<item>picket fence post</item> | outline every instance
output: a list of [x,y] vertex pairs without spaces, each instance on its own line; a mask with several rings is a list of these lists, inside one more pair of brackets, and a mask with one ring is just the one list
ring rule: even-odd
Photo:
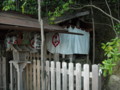
[[92,90],[98,90],[98,87],[99,83],[98,82],[99,78],[99,74],[98,70],[99,72],[98,65],[92,65]]
[[52,60],[51,65],[51,90],[55,90],[55,70],[54,72],[55,68],[55,64]]
[[66,62],[63,62],[62,65],[62,90],[67,90],[67,66]]
[[84,90],[89,90],[89,83],[90,85],[89,81],[90,83],[89,78],[90,80],[89,76],[90,72],[89,71],[89,65],[88,64],[84,64],[83,70],[84,68],[83,74],[84,72],[83,76],[84,74],[84,82],[83,80],[84,84]]
[[56,62],[56,90],[61,90],[61,73],[60,62]]
[[81,84],[82,79],[81,81],[82,73],[81,68],[81,64],[78,64],[77,62],[76,67],[76,90],[81,90],[82,82]]
[[[88,64],[84,64],[82,68],[82,65],[80,63],[76,63],[74,67],[74,65],[73,63],[69,63],[67,64],[66,62],[62,62],[62,63],[58,61],[57,62],[51,61],[46,61],[46,67],[45,65],[46,75],[46,90],[100,90],[99,87],[100,87],[99,84],[99,76],[100,78],[99,71],[99,66],[97,65],[92,65],[92,71],[90,71],[90,66]],[[27,83],[28,86],[27,87],[28,89],[26,90],[41,90],[41,83],[42,83],[40,78],[41,73],[39,72],[41,72],[41,68],[40,61],[38,58],[37,60],[33,60],[31,64],[27,66],[29,67],[27,68],[30,68],[25,70],[30,70],[25,73],[27,73],[26,76],[28,76],[26,80],[28,80]]]

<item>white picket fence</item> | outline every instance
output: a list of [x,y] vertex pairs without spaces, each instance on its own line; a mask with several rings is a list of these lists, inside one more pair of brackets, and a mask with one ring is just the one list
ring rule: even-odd
[[[45,69],[45,73],[46,89],[44,90],[101,90],[101,83],[99,70],[99,66],[97,65],[92,65],[91,72],[90,71],[90,66],[88,64],[84,64],[82,67],[80,63],[72,64],[74,63],[58,62],[50,61],[46,61]],[[23,81],[24,86],[24,90],[41,90],[42,85],[41,78],[41,73],[40,60],[34,60],[30,63],[32,64],[27,65],[27,66],[24,72],[24,83]]]
[[3,57],[1,57],[0,60],[0,90],[7,90],[6,85],[6,59]]

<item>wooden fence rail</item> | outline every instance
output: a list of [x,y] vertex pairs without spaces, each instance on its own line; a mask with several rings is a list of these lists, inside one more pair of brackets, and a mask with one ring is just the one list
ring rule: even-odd
[[7,89],[6,84],[6,59],[3,57],[1,57],[0,60],[0,90],[6,90]]
[[[90,66],[88,64],[84,64],[83,67],[82,67],[80,63],[75,64],[71,63],[62,62],[46,61],[45,72],[46,88],[45,90],[101,90],[100,86],[101,88],[100,82],[101,84],[99,77],[100,79],[99,66],[97,65],[92,65],[92,70],[90,70]],[[24,90],[41,90],[42,84],[41,79],[40,60],[34,60],[30,63],[32,64],[28,64],[24,72],[25,74],[24,82]]]

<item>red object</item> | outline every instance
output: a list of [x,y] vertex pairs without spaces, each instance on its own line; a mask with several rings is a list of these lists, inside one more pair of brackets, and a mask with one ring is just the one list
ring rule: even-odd
[[15,39],[14,44],[17,44],[17,40],[16,41]]
[[33,48],[34,48],[34,42],[35,44],[34,40],[31,40],[30,46]]
[[60,38],[58,33],[55,33],[52,38],[52,43],[56,48],[60,43]]
[[18,36],[17,41],[18,46],[19,45],[22,44],[22,34],[21,32]]

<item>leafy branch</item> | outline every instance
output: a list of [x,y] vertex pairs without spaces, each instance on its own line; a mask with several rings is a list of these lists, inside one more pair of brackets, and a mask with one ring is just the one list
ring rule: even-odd
[[105,43],[107,44],[103,43],[102,44],[102,49],[104,50],[105,54],[104,55],[108,58],[106,59],[101,63],[104,65],[101,65],[101,69],[103,70],[103,74],[104,76],[111,75],[113,72],[114,65],[115,67],[118,62],[120,58],[120,54],[119,50],[120,44],[120,40],[117,36],[117,38],[113,39],[109,42]]
[[58,17],[59,17],[64,14],[64,13],[70,9],[70,5],[74,3],[72,0],[69,0],[69,1],[65,3],[61,6],[58,6],[57,9],[56,7],[54,12],[49,11],[48,13],[49,19],[51,24],[55,23],[51,21],[53,21]]

